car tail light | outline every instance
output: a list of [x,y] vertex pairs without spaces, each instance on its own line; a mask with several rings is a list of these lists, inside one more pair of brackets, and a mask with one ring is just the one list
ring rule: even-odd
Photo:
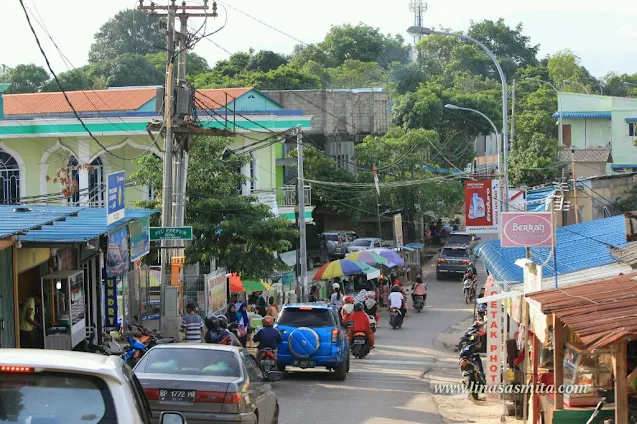
[[446,259],[440,258],[439,258],[437,262],[439,264],[445,263],[447,262]]
[[300,307],[299,310],[306,311],[310,311],[314,309],[311,307]]
[[460,262],[463,264],[470,264],[470,261],[467,259],[465,259]]
[[146,396],[149,401],[155,401],[159,400],[159,389],[144,389],[144,392]]
[[358,332],[353,335],[356,337],[364,337],[367,335],[363,332]]
[[332,331],[332,336],[331,341],[332,343],[336,343],[338,341],[339,331],[337,328],[333,328]]
[[9,373],[32,373],[36,371],[33,367],[15,366],[0,366],[0,372]]
[[338,247],[341,247],[342,245],[342,239],[340,235],[338,237]]
[[195,397],[195,402],[200,403],[240,403],[238,402],[226,402],[226,397],[230,396],[231,397],[236,393],[230,393],[226,394],[225,392],[203,391],[197,391]]

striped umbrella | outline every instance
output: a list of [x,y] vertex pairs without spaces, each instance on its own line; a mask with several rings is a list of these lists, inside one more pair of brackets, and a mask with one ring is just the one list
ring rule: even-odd
[[368,265],[372,266],[377,265],[384,265],[388,266],[390,261],[377,253],[370,250],[362,250],[360,251],[356,251],[347,255],[345,259],[356,260]]
[[399,266],[403,266],[405,265],[405,261],[401,258],[399,254],[392,250],[387,249],[383,248],[379,248],[377,249],[373,249],[371,250],[385,258],[391,262]]
[[315,281],[357,274],[367,274],[371,272],[378,271],[374,268],[355,260],[341,259],[343,260],[336,260],[323,265],[316,273],[312,280]]

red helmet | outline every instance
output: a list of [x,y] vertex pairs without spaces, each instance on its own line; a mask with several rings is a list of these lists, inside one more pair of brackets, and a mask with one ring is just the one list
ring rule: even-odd
[[346,296],[344,299],[344,303],[349,304],[354,304],[355,302],[355,298],[352,296]]
[[399,281],[400,280],[395,280],[393,283],[394,286],[399,286],[401,285]]

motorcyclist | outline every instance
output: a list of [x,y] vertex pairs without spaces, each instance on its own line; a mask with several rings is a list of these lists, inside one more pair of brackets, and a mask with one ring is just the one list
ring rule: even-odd
[[427,286],[424,282],[421,275],[416,276],[416,281],[413,285],[411,289],[412,295],[411,293],[412,301],[413,303],[415,300],[415,296],[423,296],[423,303],[426,302],[427,294]]
[[233,332],[228,330],[228,318],[224,315],[221,314],[217,316],[219,322],[219,326],[224,330],[226,331],[230,339],[229,340],[229,344],[234,346],[241,347],[242,347],[242,345],[236,334]]
[[213,314],[209,314],[204,320],[205,325],[207,330],[204,338],[206,343],[210,343],[219,344],[228,336],[228,332],[220,327],[218,317]]
[[343,308],[341,310],[341,318],[344,325],[346,325],[349,317],[353,311],[354,310],[354,306],[355,300],[353,296],[346,296],[345,295]]
[[253,341],[258,343],[257,350],[257,360],[261,359],[263,349],[268,348],[272,349],[276,362],[278,345],[283,341],[280,333],[277,329],[273,327],[274,320],[271,316],[267,316],[262,319],[263,328],[256,333],[253,338]]
[[356,302],[354,305],[354,310],[349,317],[349,321],[353,321],[353,326],[349,328],[350,344],[353,340],[354,333],[358,332],[362,332],[366,333],[370,349],[373,349],[375,340],[368,315],[364,310],[364,305],[360,302]]
[[368,291],[367,295],[367,299],[363,303],[365,311],[367,314],[376,317],[377,312],[378,308],[378,304],[375,298],[376,298],[376,293],[373,291]]
[[392,287],[389,297],[390,308],[398,308],[402,316],[404,317],[406,312],[405,301],[404,296],[401,290],[400,286],[395,286]]

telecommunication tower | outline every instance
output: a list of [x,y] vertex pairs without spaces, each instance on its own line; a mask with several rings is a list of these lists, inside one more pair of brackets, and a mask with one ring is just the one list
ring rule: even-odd
[[[424,14],[427,10],[427,4],[422,0],[410,0],[409,8],[414,14],[414,25],[421,27],[423,26],[423,18]],[[419,41],[422,37],[422,35],[414,36],[414,44]]]

